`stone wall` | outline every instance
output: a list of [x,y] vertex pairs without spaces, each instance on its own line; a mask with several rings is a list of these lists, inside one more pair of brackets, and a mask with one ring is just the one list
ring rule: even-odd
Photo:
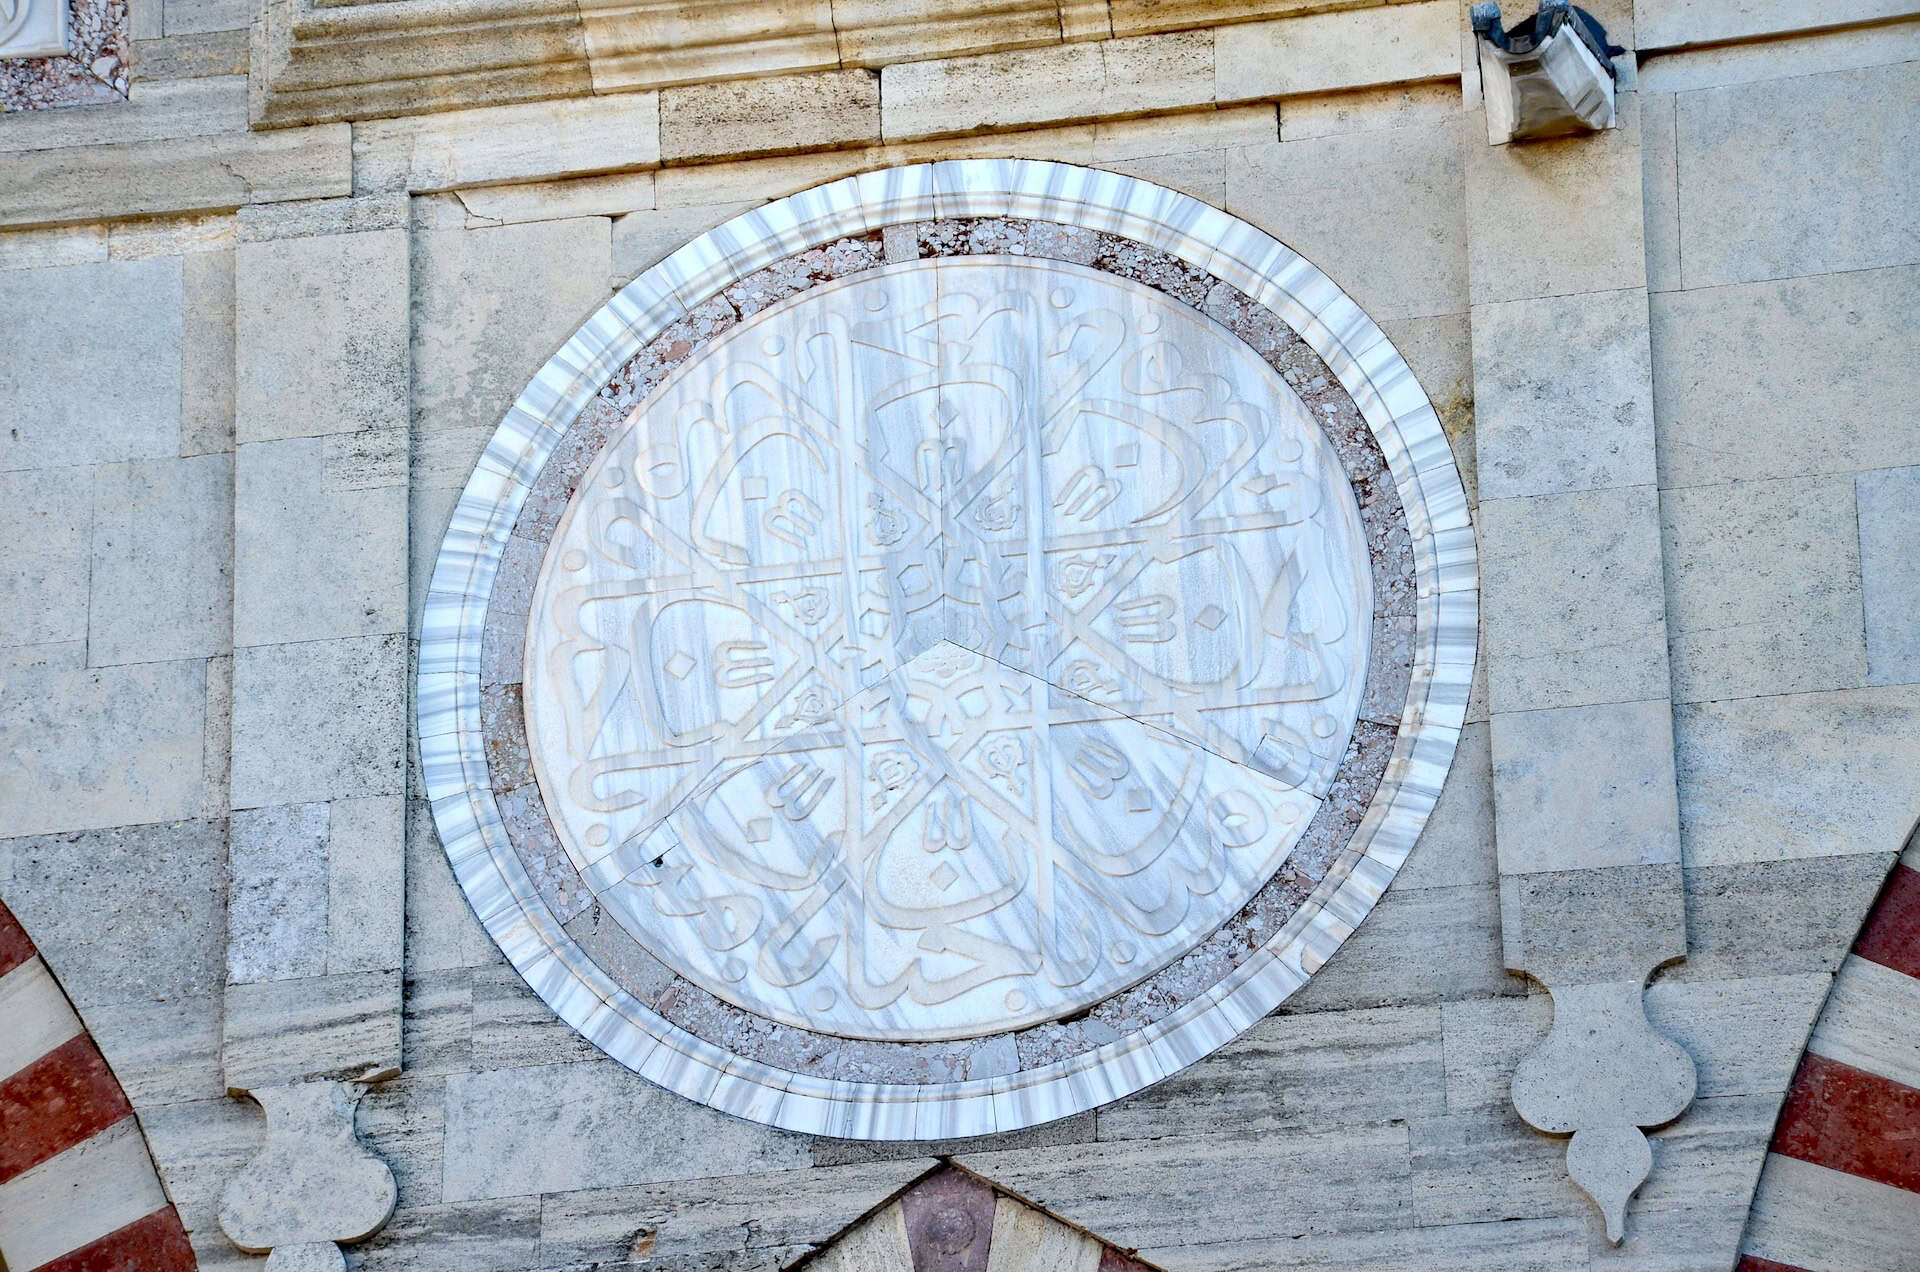
[[[398,1179],[398,1210],[348,1261],[364,1269],[777,1268],[797,1259],[947,1157],[1167,1269],[1378,1266],[1726,1268],[1734,1259],[1784,1092],[1836,971],[1920,808],[1920,415],[1916,415],[1920,27],[1881,6],[1832,6],[1808,33],[1795,6],[1674,0],[1597,6],[1617,42],[1640,49],[1629,131],[1544,146],[1514,198],[1491,200],[1462,10],[1448,0],[1197,27],[1206,6],[1113,4],[1092,37],[873,57],[789,74],[413,113],[342,107],[328,123],[250,130],[245,7],[214,0],[134,1],[131,101],[0,118],[0,402],[0,892],[53,968],[129,1098],[202,1268],[257,1267],[218,1227],[220,1193],[261,1148],[262,1116],[239,1092],[300,1076],[372,1077],[357,1130]],[[1219,1053],[1129,1100],[1013,1136],[960,1144],[862,1144],[776,1133],[667,1095],[596,1052],[529,991],[477,924],[437,842],[407,741],[407,651],[452,503],[505,408],[547,358],[614,290],[689,237],[759,203],[847,173],[932,157],[1053,157],[1145,177],[1222,207],[1298,249],[1377,319],[1422,379],[1474,496],[1523,503],[1529,439],[1508,437],[1476,482],[1476,419],[1581,418],[1585,438],[1641,421],[1654,439],[1643,536],[1547,518],[1536,533],[1607,540],[1657,621],[1672,732],[1687,959],[1654,977],[1646,1011],[1696,1061],[1697,1099],[1653,1139],[1655,1164],[1617,1248],[1566,1171],[1564,1146],[1514,1112],[1508,1078],[1549,1027],[1548,995],[1505,969],[1488,695],[1477,691],[1440,810],[1380,906],[1308,987]],[[1621,617],[1543,594],[1497,620],[1547,651],[1611,648]],[[1585,363],[1578,350],[1616,344],[1590,325],[1644,292],[1645,366]],[[1551,195],[1607,146],[1618,197],[1555,205]],[[1498,244],[1545,235],[1555,248],[1526,276]],[[1569,374],[1545,386],[1525,351],[1565,348]],[[1569,465],[1564,442],[1534,440],[1540,471]],[[1581,760],[1598,773],[1623,761],[1596,735]],[[1121,11],[1180,11],[1155,26]]]

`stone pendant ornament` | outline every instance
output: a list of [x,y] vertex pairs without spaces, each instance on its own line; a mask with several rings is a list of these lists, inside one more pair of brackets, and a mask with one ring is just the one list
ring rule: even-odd
[[346,1264],[338,1245],[363,1240],[377,1232],[393,1213],[398,1191],[391,1169],[356,1140],[353,1113],[364,1088],[329,1080],[317,1080],[249,1091],[266,1115],[266,1139],[260,1151],[224,1188],[218,1215],[220,1226],[237,1247],[251,1253],[270,1253],[266,1266],[269,1272],[344,1272]]
[[1550,987],[1555,1011],[1549,1037],[1520,1061],[1511,1083],[1512,1103],[1525,1121],[1539,1131],[1570,1136],[1566,1157],[1569,1174],[1601,1209],[1610,1243],[1624,1240],[1626,1204],[1653,1167],[1651,1148],[1641,1128],[1662,1126],[1680,1116],[1692,1102],[1697,1082],[1695,1064],[1683,1047],[1654,1030],[1645,1013],[1642,980]]

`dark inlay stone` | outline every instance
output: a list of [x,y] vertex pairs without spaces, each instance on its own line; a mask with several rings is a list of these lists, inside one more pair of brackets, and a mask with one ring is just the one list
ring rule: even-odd
[[185,1230],[172,1206],[167,1206],[40,1266],[35,1272],[195,1272],[198,1266]]
[[0,1184],[101,1132],[132,1113],[131,1106],[91,1038],[84,1034],[74,1037],[0,1082],[0,1170]]
[[1869,915],[1856,943],[1855,952],[1857,956],[1920,979],[1920,873],[1903,865],[1896,865],[1875,907]]
[[1804,1058],[1780,1118],[1773,1147],[1775,1152],[1910,1191],[1920,1192],[1920,1090],[1809,1052]]
[[1098,1272],[1156,1272],[1150,1266],[1131,1257],[1108,1245],[1103,1250],[1101,1260],[1098,1266]]
[[33,956],[36,951],[32,942],[4,903],[0,901],[0,976],[4,974]]
[[1734,1272],[1806,1272],[1806,1270],[1793,1265],[1784,1264],[1750,1255],[1742,1254]]
[[985,1272],[992,1234],[995,1194],[989,1186],[961,1170],[949,1167],[921,1181],[901,1197],[914,1272]]

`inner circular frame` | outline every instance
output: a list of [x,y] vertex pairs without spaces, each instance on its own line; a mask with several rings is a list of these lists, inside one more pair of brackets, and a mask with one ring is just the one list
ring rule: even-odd
[[[553,358],[506,416],[459,503],[431,585],[423,628],[418,696],[424,777],[444,843],[481,920],[538,994],[605,1051],[667,1088],[740,1116],[799,1131],[869,1139],[946,1138],[1008,1130],[1078,1112],[1141,1088],[1224,1044],[1306,981],[1369,910],[1411,847],[1438,794],[1459,732],[1474,655],[1476,577],[1464,495],[1439,423],[1407,367],[1376,327],[1311,265],[1251,227],[1192,199],[1131,178],[1049,162],[958,161],[864,174],[775,202],[700,237],[624,289]],[[1399,729],[1381,740],[1381,776],[1342,853],[1290,920],[1252,947],[1231,951],[1229,970],[1177,1003],[1141,1003],[1134,1028],[1103,1041],[1036,1038],[1017,1069],[985,1078],[927,1056],[883,1076],[870,1061],[832,1076],[752,1057],[739,1029],[716,1029],[693,994],[644,1001],[567,930],[513,848],[488,764],[481,689],[484,620],[514,525],[564,492],[538,492],[550,458],[585,466],[565,445],[567,433],[653,341],[698,326],[702,304],[724,291],[779,285],[774,263],[841,240],[882,238],[888,227],[1007,217],[1125,237],[1228,284],[1297,332],[1353,401],[1392,477],[1413,554],[1412,631],[1399,643],[1412,666]]]

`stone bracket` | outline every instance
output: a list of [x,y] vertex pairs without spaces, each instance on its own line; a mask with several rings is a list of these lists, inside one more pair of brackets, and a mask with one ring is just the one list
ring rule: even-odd
[[247,1092],[266,1112],[266,1138],[259,1152],[224,1188],[217,1217],[222,1229],[238,1248],[253,1253],[269,1253],[268,1272],[340,1272],[346,1266],[338,1244],[361,1241],[377,1232],[390,1218],[397,1200],[397,1186],[389,1166],[357,1142],[353,1116],[364,1086],[324,1080],[294,1083]]

